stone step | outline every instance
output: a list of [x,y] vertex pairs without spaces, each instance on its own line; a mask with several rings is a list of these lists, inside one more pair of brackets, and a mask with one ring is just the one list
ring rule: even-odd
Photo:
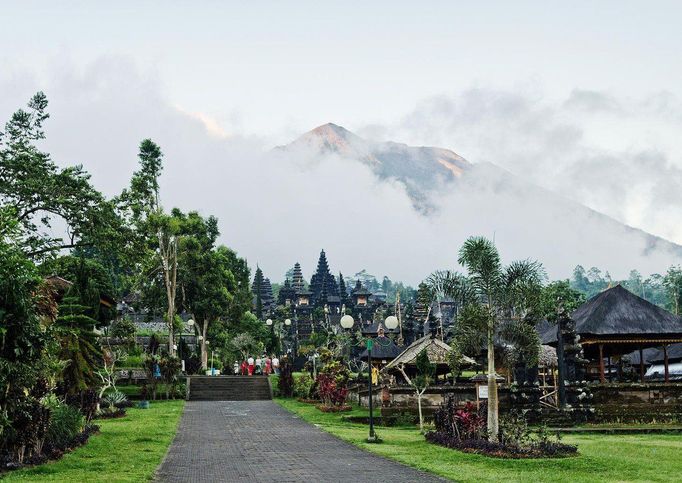
[[188,385],[188,400],[267,400],[271,399],[271,393],[268,378],[263,376],[190,376],[187,381]]

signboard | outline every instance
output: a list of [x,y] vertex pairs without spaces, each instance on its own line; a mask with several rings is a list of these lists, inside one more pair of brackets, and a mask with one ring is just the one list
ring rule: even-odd
[[368,350],[371,350],[373,346],[373,340],[371,339],[367,339],[366,345]]
[[483,384],[479,385],[478,386],[478,398],[481,399],[488,399],[488,386]]

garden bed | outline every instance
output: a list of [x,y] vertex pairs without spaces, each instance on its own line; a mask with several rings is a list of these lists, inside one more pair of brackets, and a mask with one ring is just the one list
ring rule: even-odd
[[100,429],[98,425],[89,424],[84,427],[82,432],[80,433],[67,444],[59,447],[50,445],[45,445],[40,455],[26,458],[22,464],[20,464],[13,460],[8,458],[2,458],[0,465],[0,475],[6,472],[43,464],[49,461],[55,461],[60,459],[67,453],[72,451],[77,448],[86,444],[91,435],[98,433]]
[[426,440],[431,443],[468,453],[481,454],[492,457],[499,458],[513,459],[532,458],[561,458],[573,456],[578,456],[578,451],[577,446],[565,444],[557,442],[538,442],[523,446],[502,444],[504,443],[493,442],[483,439],[460,439],[454,436],[444,433],[434,432],[426,433]]
[[334,406],[329,406],[322,404],[317,404],[317,409],[323,412],[330,413],[347,412],[352,410],[352,406],[348,405]]

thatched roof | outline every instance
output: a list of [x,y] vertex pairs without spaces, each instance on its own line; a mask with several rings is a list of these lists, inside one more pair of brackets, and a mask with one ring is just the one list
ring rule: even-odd
[[[383,336],[374,338],[374,342],[372,350],[372,359],[392,360],[403,352],[403,348],[397,346],[392,340]],[[368,355],[368,351],[366,350],[360,354],[360,358],[367,359]]]
[[[576,331],[583,339],[587,336],[630,336],[635,335],[658,336],[682,336],[682,319],[630,292],[619,284],[600,293],[586,302],[575,310],[571,315],[576,325]],[[556,342],[556,327],[547,330],[543,335],[543,343]]]
[[[386,370],[397,369],[400,364],[411,365],[415,365],[417,356],[422,350],[426,349],[429,360],[431,363],[439,365],[447,365],[447,357],[452,348],[449,345],[437,338],[431,338],[431,335],[427,335],[416,341],[409,346],[385,367]],[[466,356],[462,356],[463,362],[470,364],[475,364],[474,360]]]
[[558,363],[556,349],[548,345],[542,345],[540,349],[539,360],[539,365],[547,367],[556,367]]

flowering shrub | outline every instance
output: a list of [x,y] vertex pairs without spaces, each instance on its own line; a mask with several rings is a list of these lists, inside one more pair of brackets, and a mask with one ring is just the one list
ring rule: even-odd
[[345,386],[341,386],[332,374],[319,374],[317,380],[318,388],[318,393],[321,400],[327,406],[341,406],[345,401],[348,391]]
[[426,435],[427,441],[451,448],[467,452],[486,454],[490,456],[508,458],[530,458],[571,456],[577,454],[577,447],[561,443],[556,438],[552,439],[546,430],[542,428],[534,433],[529,429],[524,419],[518,415],[502,417],[500,427],[499,442],[490,441],[486,429],[486,420],[470,401],[461,409],[453,398],[449,398],[434,414],[434,422],[436,430]]
[[448,398],[447,402],[440,407],[434,414],[434,421],[437,432],[441,432],[460,439],[479,439],[485,436],[486,419],[479,415],[473,403],[467,402],[464,408],[459,408],[453,398]]
[[339,406],[344,404],[348,392],[347,387],[349,376],[347,368],[338,361],[331,361],[324,365],[316,380],[317,390],[317,394],[324,405],[329,406]]

